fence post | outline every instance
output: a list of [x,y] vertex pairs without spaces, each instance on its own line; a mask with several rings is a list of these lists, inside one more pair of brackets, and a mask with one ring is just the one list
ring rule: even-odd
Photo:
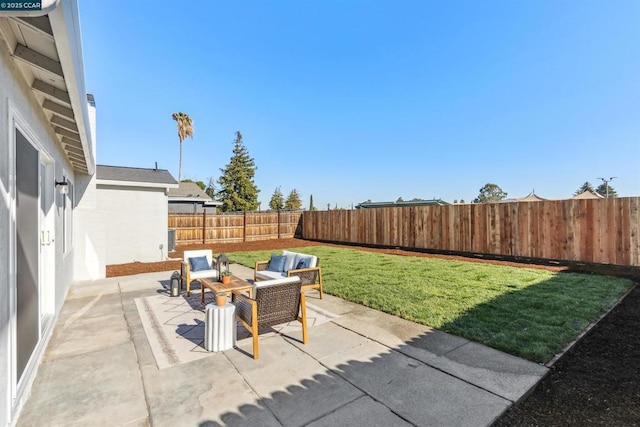
[[281,234],[280,230],[281,226],[281,213],[280,209],[278,209],[277,214],[277,238],[279,239],[281,238]]
[[243,213],[243,242],[246,242],[246,235],[247,225],[246,214],[246,210],[244,210]]
[[207,217],[206,212],[206,208],[204,208],[203,211],[203,237],[202,235],[203,242],[201,243],[206,244],[206,219]]

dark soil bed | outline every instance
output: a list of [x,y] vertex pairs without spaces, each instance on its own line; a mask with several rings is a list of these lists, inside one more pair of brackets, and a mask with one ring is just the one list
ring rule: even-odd
[[[528,397],[514,405],[495,425],[501,426],[640,426],[640,287],[635,287],[626,298],[586,334],[580,340],[575,346],[554,364],[549,374]],[[213,249],[214,253],[257,250],[274,250],[326,244],[296,239],[280,239],[232,244],[180,246],[177,251],[170,254],[171,258],[181,258],[184,250],[207,248]],[[107,266],[107,277],[127,275],[149,272],[179,270],[180,266],[179,260],[151,263],[136,263]],[[360,248],[358,249],[404,255],[432,257],[533,268],[542,268],[553,271],[561,271],[567,268],[556,266],[523,264],[505,261],[480,259],[457,256],[428,254],[391,249]]]

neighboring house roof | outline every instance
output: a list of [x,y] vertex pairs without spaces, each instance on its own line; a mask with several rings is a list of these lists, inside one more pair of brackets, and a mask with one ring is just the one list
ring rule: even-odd
[[594,191],[590,190],[585,190],[585,191],[579,194],[572,197],[574,199],[598,199],[605,198],[605,197]]
[[535,191],[533,191],[526,196],[522,198],[513,198],[502,200],[503,203],[518,202],[527,202],[544,201],[548,201],[549,199],[542,198],[535,194]]
[[178,183],[166,169],[157,169],[114,166],[102,165],[97,165],[96,170],[96,180],[97,184],[104,184],[126,186],[161,187],[166,188],[170,190],[178,187]]
[[355,208],[368,208],[391,207],[421,206],[430,205],[447,205],[450,204],[440,199],[432,199],[428,200],[416,200],[412,201],[390,202],[367,202],[358,204]]
[[[86,93],[80,29],[78,21],[78,6],[76,0],[43,0],[36,2],[28,3],[36,7],[31,10],[8,10],[4,9],[0,15],[0,37],[7,45],[15,65],[31,88],[34,98],[40,106],[74,170],[75,171],[92,175],[95,169],[95,143],[92,139],[90,114],[88,104],[93,102]],[[8,3],[18,5],[23,3]]]
[[172,202],[202,202],[206,205],[213,206],[219,206],[223,204],[219,201],[215,201],[195,183],[191,182],[180,182],[178,187],[172,188],[168,191],[169,201]]

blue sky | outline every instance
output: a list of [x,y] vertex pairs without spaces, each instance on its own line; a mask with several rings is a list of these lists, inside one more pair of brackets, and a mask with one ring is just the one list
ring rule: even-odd
[[264,209],[278,185],[286,196],[295,187],[307,208],[311,194],[316,207],[349,207],[365,200],[382,201],[438,198],[471,201],[486,183],[496,183],[511,197],[523,197],[533,190],[543,198],[568,198],[585,180],[599,186],[601,177],[617,176],[611,183],[621,196],[640,196],[640,1],[562,1],[359,1],[355,0],[198,2],[108,0],[79,2],[87,89],[96,96],[98,164],[165,168],[178,178],[179,144],[172,112],[183,111],[194,119],[195,136],[183,143],[183,178],[206,181],[217,178],[231,156],[235,131],[242,131],[245,145],[258,166],[255,179]]

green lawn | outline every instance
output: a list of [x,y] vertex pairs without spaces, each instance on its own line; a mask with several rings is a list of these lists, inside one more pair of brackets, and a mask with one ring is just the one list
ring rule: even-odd
[[[320,256],[323,275],[324,290],[329,294],[469,339],[535,362],[545,363],[558,353],[582,331],[613,305],[632,285],[632,281],[613,277],[570,273],[554,273],[542,270],[418,257],[389,255],[335,247],[313,246],[291,250]],[[227,253],[232,261],[253,268],[256,260],[269,260],[271,251]]]

